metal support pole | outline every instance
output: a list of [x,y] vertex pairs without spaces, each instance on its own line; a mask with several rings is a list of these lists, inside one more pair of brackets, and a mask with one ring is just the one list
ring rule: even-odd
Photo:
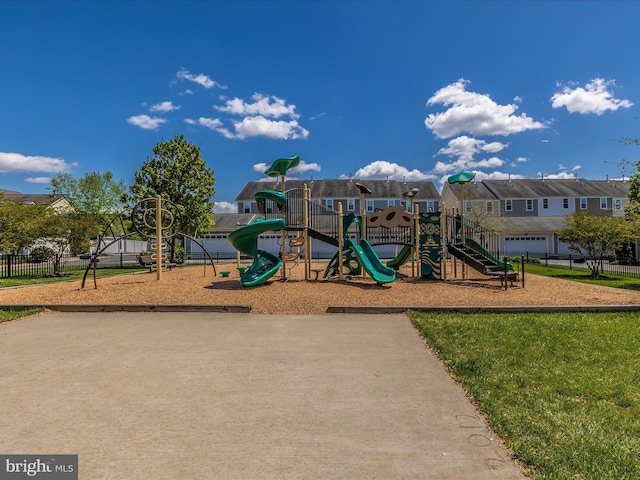
[[[286,242],[286,224],[285,225],[285,229],[282,230],[281,238],[282,242],[281,249],[282,273],[282,281],[286,281],[286,247],[287,249]],[[282,183],[281,190],[284,194],[285,190],[285,175],[282,175]],[[283,218],[286,222],[286,210],[283,214]]]
[[157,280],[160,280],[162,275],[161,273],[162,269],[162,247],[163,243],[162,238],[162,210],[161,199],[160,195],[156,195],[156,260]]
[[338,204],[338,257],[339,279],[343,281],[343,264],[344,232],[343,217],[342,204],[340,201]]
[[443,202],[441,205],[441,220],[440,224],[441,232],[440,239],[441,237],[441,264],[442,280],[446,281],[447,277],[447,244],[446,240],[448,233],[446,229],[447,216],[445,203]]
[[[414,236],[411,254],[412,254],[412,278],[416,279],[416,259],[419,258],[420,254],[419,237],[420,239],[419,222],[419,204],[413,204],[413,198],[411,198],[411,205],[414,216]],[[420,270],[421,261],[417,261],[417,270]]]
[[311,263],[310,255],[311,253],[311,240],[309,236],[309,214],[310,192],[306,183],[305,182],[303,192],[303,233],[305,242],[304,243],[305,267],[305,281],[309,280],[310,275]]

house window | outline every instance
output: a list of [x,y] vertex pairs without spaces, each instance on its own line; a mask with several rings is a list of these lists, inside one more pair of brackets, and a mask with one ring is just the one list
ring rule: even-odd
[[616,199],[615,202],[615,208],[616,210],[620,210],[622,205],[622,200],[620,199]]
[[506,199],[505,202],[505,211],[512,211],[513,207],[513,203],[512,199]]
[[486,212],[488,213],[492,213],[493,209],[493,202],[489,201],[487,201],[486,204]]
[[563,198],[563,207],[564,209],[568,209],[569,207],[569,199],[567,198]]
[[334,205],[333,204],[333,199],[326,199],[326,207],[329,209],[333,209]]
[[373,200],[366,200],[366,212],[370,213],[374,211],[374,204]]
[[243,202],[242,212],[245,213],[251,213],[251,203],[249,202]]
[[433,212],[434,210],[434,202],[432,201],[427,201],[427,212]]
[[533,199],[527,199],[526,202],[526,211],[533,211]]
[[408,201],[404,203],[405,207],[405,211],[409,213],[411,213],[411,203],[412,202]]
[[542,208],[544,209],[548,209],[549,205],[549,201],[548,198],[543,198],[542,201]]
[[348,200],[347,198],[347,210],[350,211],[355,211],[355,201],[353,198],[349,198]]
[[607,198],[603,197],[601,197],[600,200],[600,209],[605,210],[607,209]]
[[469,213],[471,210],[471,201],[465,201],[465,213]]
[[394,200],[388,200],[387,202],[387,206],[389,207],[393,207],[396,206],[396,201]]
[[583,197],[581,197],[580,200],[580,209],[587,209],[587,199]]

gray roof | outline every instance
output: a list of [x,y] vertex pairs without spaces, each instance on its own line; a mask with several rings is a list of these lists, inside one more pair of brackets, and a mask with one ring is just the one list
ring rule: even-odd
[[44,194],[24,194],[17,192],[13,192],[5,190],[0,192],[0,200],[6,200],[25,205],[36,204],[47,205],[51,205],[64,198],[62,195]]
[[583,197],[627,197],[628,184],[622,181],[614,180],[558,179],[517,179],[515,180],[483,180],[482,183],[500,199],[511,198],[541,198],[564,197],[574,198]]
[[233,213],[213,213],[213,219],[216,225],[210,230],[221,231],[232,231],[236,229],[238,225],[246,225],[254,221],[259,218],[263,218],[261,214]]
[[[418,188],[419,192],[415,195],[414,200],[439,200],[439,194],[433,182],[400,182],[393,180],[375,180],[340,179],[336,180],[286,180],[285,189],[303,188],[305,182],[311,190],[312,198],[359,198],[361,194],[355,184],[362,183],[372,191],[366,198],[391,198],[402,199],[402,194],[414,188]],[[272,180],[270,181],[263,181],[249,182],[234,200],[248,202],[254,200],[257,191],[266,189],[281,190],[281,185]]]
[[520,233],[535,233],[556,232],[564,227],[565,216],[551,216],[543,217],[529,216],[527,217],[506,217],[492,218],[492,221],[497,221],[498,225],[498,230],[511,234]]
[[[478,200],[496,200],[496,196],[494,194],[483,182],[473,182],[465,184],[464,189],[464,198],[469,201]],[[456,197],[456,198],[460,199],[460,195],[461,185],[457,183],[453,184],[446,184],[447,186]]]

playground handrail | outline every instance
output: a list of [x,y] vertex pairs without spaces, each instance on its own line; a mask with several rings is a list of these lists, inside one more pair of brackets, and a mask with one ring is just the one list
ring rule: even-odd
[[464,228],[465,238],[463,239],[461,235],[462,230],[460,217],[449,214],[445,215],[445,236],[447,244],[467,244],[467,239],[471,239],[491,256],[497,259],[501,258],[499,247],[499,233],[470,220],[467,218],[464,219]]

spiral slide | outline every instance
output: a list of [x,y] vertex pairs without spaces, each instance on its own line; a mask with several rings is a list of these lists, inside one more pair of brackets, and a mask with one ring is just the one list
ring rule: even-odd
[[243,286],[253,286],[262,285],[278,271],[282,264],[282,262],[277,256],[258,248],[257,244],[258,236],[264,232],[282,230],[285,226],[285,220],[281,218],[258,220],[248,225],[240,227],[234,231],[229,236],[229,242],[239,251],[255,259],[252,264],[241,276],[241,282]]

